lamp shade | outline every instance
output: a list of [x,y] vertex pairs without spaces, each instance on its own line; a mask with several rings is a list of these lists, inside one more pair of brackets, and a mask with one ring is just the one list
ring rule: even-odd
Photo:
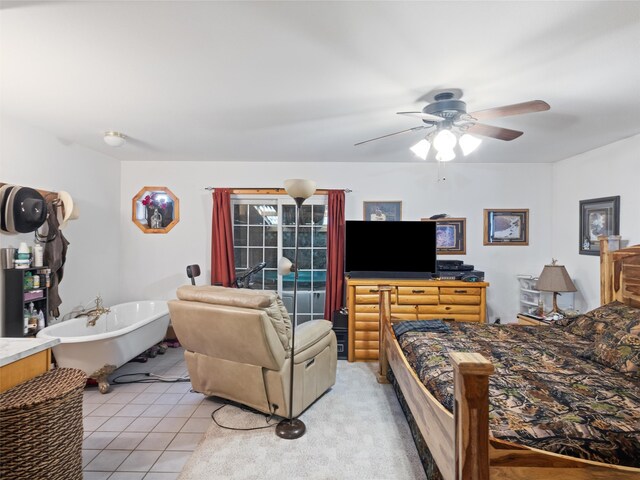
[[545,266],[537,281],[536,288],[541,291],[554,292],[575,292],[577,290],[564,266],[562,265],[545,265]]
[[294,199],[299,198],[306,199],[312,196],[316,189],[316,182],[311,180],[303,179],[289,179],[284,181],[284,186],[287,193]]
[[285,257],[281,257],[278,264],[278,273],[283,276],[287,275],[294,271],[294,266],[292,261]]

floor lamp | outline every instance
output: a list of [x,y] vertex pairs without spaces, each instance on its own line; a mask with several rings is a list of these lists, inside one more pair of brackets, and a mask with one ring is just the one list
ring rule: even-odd
[[280,437],[286,439],[296,439],[304,435],[306,428],[305,424],[299,419],[293,416],[294,367],[294,358],[295,334],[297,323],[297,295],[298,273],[298,232],[300,221],[300,209],[305,200],[313,195],[316,189],[316,184],[314,181],[302,179],[289,179],[284,182],[286,193],[293,198],[296,204],[295,247],[294,263],[283,257],[279,263],[279,274],[284,275],[294,272],[293,307],[293,319],[290,362],[289,408],[289,418],[282,420],[276,427],[276,434]]

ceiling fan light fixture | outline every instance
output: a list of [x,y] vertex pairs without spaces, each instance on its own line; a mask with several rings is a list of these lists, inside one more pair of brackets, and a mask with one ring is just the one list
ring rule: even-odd
[[433,143],[434,148],[439,152],[451,151],[452,152],[457,142],[457,138],[449,129],[443,129],[438,132],[434,138]]
[[438,152],[436,156],[436,160],[440,162],[447,162],[453,160],[456,156],[453,150],[453,149],[449,150],[442,150]]
[[413,153],[422,160],[426,160],[428,154],[431,147],[430,141],[423,139],[417,143],[410,148]]
[[464,133],[460,138],[458,142],[463,153],[465,157],[466,156],[473,152],[482,142],[482,140],[469,134]]
[[103,138],[106,144],[113,147],[120,147],[126,143],[126,135],[119,132],[113,131],[106,131]]

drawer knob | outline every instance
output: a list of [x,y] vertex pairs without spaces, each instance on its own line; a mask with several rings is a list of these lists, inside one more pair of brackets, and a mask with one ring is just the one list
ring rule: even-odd
[[451,308],[452,307],[449,306],[445,307],[445,310],[451,310]]
[[376,289],[370,289],[369,292],[372,293],[377,293],[380,291]]
[[467,290],[454,290],[454,293],[458,294],[462,294],[467,293]]
[[412,293],[417,294],[423,294],[426,292],[423,290],[412,290]]

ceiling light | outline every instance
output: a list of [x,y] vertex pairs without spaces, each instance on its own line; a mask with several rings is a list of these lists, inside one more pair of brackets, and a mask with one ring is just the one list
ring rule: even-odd
[[482,142],[482,140],[469,134],[464,134],[460,137],[459,142],[460,148],[462,149],[464,156],[466,156],[474,151]]
[[115,131],[107,131],[104,135],[104,141],[110,146],[115,147],[119,147],[125,144],[127,136],[123,134]]
[[440,150],[436,156],[436,160],[442,162],[447,162],[453,160],[456,156],[453,149],[448,150]]
[[457,138],[450,130],[446,129],[441,129],[436,135],[433,141],[434,148],[440,152],[445,151],[453,150],[457,142]]
[[415,155],[423,160],[426,160],[429,151],[431,146],[430,142],[425,139],[420,140],[420,141],[410,148]]

